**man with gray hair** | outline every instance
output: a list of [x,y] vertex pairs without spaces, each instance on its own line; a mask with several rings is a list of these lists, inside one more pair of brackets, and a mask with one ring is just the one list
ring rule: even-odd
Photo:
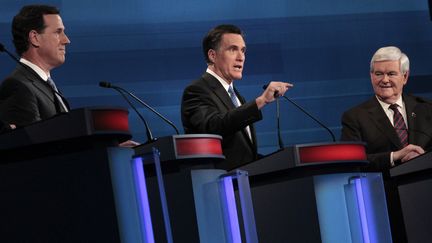
[[419,155],[424,153],[426,149],[432,146],[432,128],[431,124],[432,112],[432,107],[430,103],[422,98],[409,95],[403,93],[403,88],[407,83],[409,75],[409,58],[398,48],[393,46],[389,46],[378,49],[372,58],[370,65],[370,73],[371,81],[375,96],[369,100],[345,112],[342,118],[342,133],[341,140],[348,141],[362,141],[367,143],[367,155],[373,169],[385,171],[392,167],[405,162]]
[[389,169],[424,153],[432,144],[432,106],[430,102],[422,98],[403,93],[403,88],[407,83],[409,75],[409,59],[399,48],[392,46],[377,49],[370,63],[370,74],[372,86],[375,94],[371,99],[345,112],[342,117],[342,131],[341,140],[348,141],[361,141],[367,144],[366,152],[370,165],[370,170],[383,172],[393,242],[407,242],[405,230],[398,192],[396,186],[389,176]]

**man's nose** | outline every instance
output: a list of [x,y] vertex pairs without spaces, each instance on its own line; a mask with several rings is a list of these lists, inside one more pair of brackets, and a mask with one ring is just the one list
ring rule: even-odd
[[68,38],[66,34],[64,34],[63,39],[63,43],[66,44],[70,44],[71,43],[69,38]]
[[239,51],[237,57],[237,59],[243,61],[245,58],[245,53],[244,53],[241,51]]

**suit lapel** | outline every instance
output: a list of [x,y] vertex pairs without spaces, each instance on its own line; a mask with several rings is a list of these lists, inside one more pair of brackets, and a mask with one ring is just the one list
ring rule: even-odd
[[[202,78],[206,80],[210,88],[214,93],[220,100],[228,110],[236,109],[230,98],[227,92],[219,81],[215,77],[210,74],[206,72],[202,76]],[[249,145],[253,148],[255,148],[254,144],[256,144],[255,130],[253,124],[249,125],[251,132],[252,142],[248,135],[245,128],[241,132],[245,138],[245,140],[247,140]],[[245,99],[241,96],[235,88],[234,89],[234,90],[242,105],[243,104],[245,103]]]
[[[244,137],[245,135],[248,139],[247,139],[250,143],[251,147],[254,144],[256,144],[256,136],[255,129],[253,124],[249,125],[249,126],[251,134],[251,139],[249,139],[249,136],[246,131],[246,129],[243,129]],[[238,92],[236,88],[234,88],[234,90],[237,96],[241,103],[242,104],[246,103],[246,101],[242,95]],[[252,142],[251,140],[252,138]]]
[[235,108],[227,92],[219,81],[214,77],[210,74],[206,72],[202,77],[206,80],[210,88],[214,93],[221,101],[227,109],[228,110],[234,109]]
[[374,124],[378,130],[382,132],[396,147],[401,147],[400,141],[398,136],[392,125],[389,120],[389,119],[382,108],[376,97],[373,97],[367,104],[366,108],[370,117],[370,119]]
[[[418,131],[419,129],[416,125],[417,123],[415,122],[416,116],[414,112],[417,103],[413,97],[403,95],[403,100],[405,104],[406,113],[408,126],[408,131]],[[415,141],[417,141],[416,136],[417,132],[408,132],[409,136],[408,135],[408,140],[410,144],[415,144]]]
[[48,99],[54,103],[55,103],[54,98],[54,94],[50,88],[48,86],[44,80],[35,72],[30,68],[25,68],[20,65],[19,64],[18,69],[21,75],[34,85],[34,87],[43,93]]

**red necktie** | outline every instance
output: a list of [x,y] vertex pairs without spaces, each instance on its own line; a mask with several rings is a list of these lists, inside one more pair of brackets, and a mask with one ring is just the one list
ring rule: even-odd
[[402,116],[398,109],[398,105],[397,104],[393,104],[388,107],[394,111],[393,121],[394,123],[394,127],[398,135],[402,146],[404,147],[408,145],[408,134],[406,125]]

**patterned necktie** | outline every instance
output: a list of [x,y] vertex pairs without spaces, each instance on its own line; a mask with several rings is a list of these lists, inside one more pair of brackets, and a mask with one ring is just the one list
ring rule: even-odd
[[398,105],[397,104],[393,104],[388,107],[394,111],[393,122],[395,130],[399,137],[401,143],[403,147],[407,146],[408,144],[408,134],[406,125],[402,116],[398,109]]
[[51,78],[52,77],[48,77],[47,82],[51,87],[54,91],[58,92],[58,90],[54,82]]
[[238,101],[237,97],[234,91],[232,86],[229,86],[228,91],[230,97],[232,102],[233,103],[235,107],[239,107],[240,105]]
[[56,109],[58,113],[65,112],[69,111],[68,110],[66,106],[63,101],[62,97],[61,97],[57,88],[54,82],[51,78],[52,77],[48,77],[47,81],[46,81],[52,89],[54,94],[55,100]]

